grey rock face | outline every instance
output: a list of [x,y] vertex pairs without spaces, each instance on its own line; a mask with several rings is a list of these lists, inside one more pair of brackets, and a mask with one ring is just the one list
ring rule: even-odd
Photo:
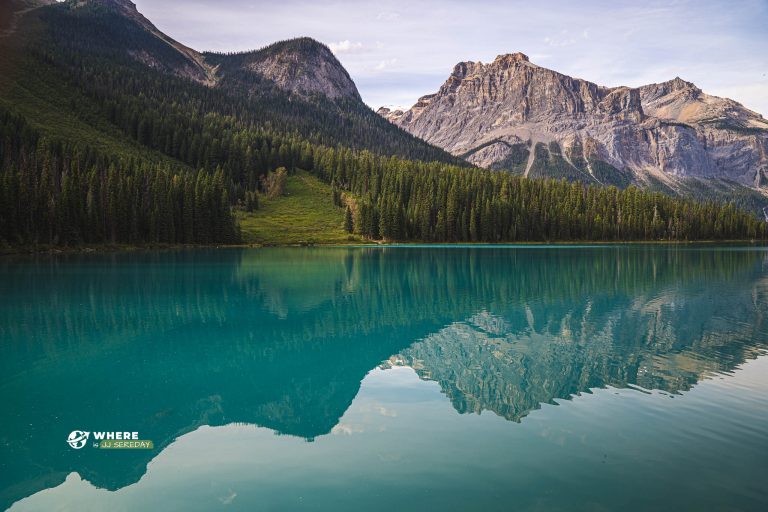
[[768,184],[768,121],[734,101],[707,95],[692,84],[677,78],[667,82],[635,88],[622,87],[608,88],[537,66],[521,53],[498,56],[492,63],[460,62],[437,93],[423,97],[406,112],[380,109],[379,113],[408,132],[481,166],[511,168],[502,164],[508,156],[510,146],[526,142],[530,149],[537,143],[557,142],[568,165],[576,167],[568,157],[578,153],[589,164],[599,161],[632,174],[635,183],[661,182],[673,187],[678,178],[692,177],[728,179],[753,188]]
[[233,56],[233,62],[225,65],[231,67],[234,63],[240,72],[245,72],[245,76],[252,74],[262,80],[266,80],[283,90],[302,97],[317,95],[323,95],[331,99],[350,98],[362,101],[357,88],[347,72],[328,47],[310,38],[301,38],[276,43],[258,51]]

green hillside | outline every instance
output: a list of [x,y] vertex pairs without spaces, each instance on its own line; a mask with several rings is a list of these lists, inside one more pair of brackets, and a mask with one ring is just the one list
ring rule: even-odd
[[252,213],[239,212],[238,219],[240,223],[242,242],[252,244],[340,244],[365,242],[364,237],[348,233],[343,228],[345,210],[333,204],[331,187],[303,170],[288,178],[285,195],[273,199],[261,198],[259,209]]

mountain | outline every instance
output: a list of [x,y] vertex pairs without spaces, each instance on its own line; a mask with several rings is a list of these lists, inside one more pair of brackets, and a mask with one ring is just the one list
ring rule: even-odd
[[[155,93],[156,109],[172,94],[189,101],[193,110],[236,117],[242,124],[261,125],[285,133],[297,132],[311,142],[335,146],[340,144],[355,149],[366,149],[378,154],[433,161],[458,162],[455,158],[384,121],[363,103],[349,75],[325,45],[308,38],[279,42],[260,50],[234,54],[201,53],[182,44],[158,30],[129,0],[68,0],[61,3],[17,11],[19,29],[0,40],[0,69],[6,72],[9,87],[0,88],[0,101],[14,106],[20,102],[9,93],[8,88],[24,89],[57,110],[73,110],[66,105],[73,93],[65,88],[70,85],[87,96],[75,110],[87,110],[93,103],[105,101],[104,95],[150,96],[161,81],[163,90]],[[29,110],[24,113],[28,121],[46,131],[56,130],[56,135],[67,136],[42,113]],[[88,125],[99,124],[105,116],[99,112],[98,119],[88,119]],[[61,98],[48,98],[53,93]],[[71,118],[71,112],[61,112]],[[23,100],[22,109],[29,104]]]
[[[326,198],[333,205],[302,204],[302,216],[336,210],[339,220],[352,217],[351,233],[375,240],[474,241],[669,239],[752,239],[765,237],[766,225],[730,204],[697,204],[630,190],[624,195],[595,191],[588,202],[573,199],[588,192],[551,183],[527,183],[519,177],[482,170],[390,123],[365,105],[348,73],[325,45],[307,37],[279,42],[255,51],[231,54],[200,53],[163,34],[127,0],[69,0],[60,3],[14,0],[10,17],[5,15],[0,40],[0,246],[20,247],[96,244],[192,244],[239,243],[258,230],[257,206],[279,208],[288,174],[311,173],[319,189],[314,198]],[[554,167],[567,176],[593,176],[602,183],[629,184],[633,176],[594,158],[596,144],[569,145],[570,155],[553,142],[530,147],[541,158],[529,159],[527,144],[506,140],[473,149],[476,154],[501,150],[508,160],[532,161],[525,174],[540,177]],[[608,93],[594,85],[592,94],[601,100],[591,109],[618,126],[644,119],[637,91],[629,89]],[[498,66],[530,65],[522,55],[499,60]],[[733,186],[722,185],[722,196],[739,207]],[[550,111],[555,105],[531,104],[528,113]],[[276,201],[259,203],[261,193]],[[290,229],[299,233],[298,223],[288,223]],[[757,200],[745,204],[757,212]],[[466,65],[456,73],[471,75]],[[441,103],[434,97],[425,108]]]
[[[262,193],[266,175],[279,168],[312,170],[326,151],[369,152],[377,158],[395,157],[432,162],[460,163],[458,159],[388,123],[363,103],[350,77],[325,45],[307,38],[278,43],[257,51],[227,55],[199,53],[161,32],[127,0],[68,0],[57,4],[42,0],[15,0],[0,10],[0,245],[111,243],[235,243],[237,230],[232,209],[244,203],[246,194]],[[323,162],[323,166],[337,165],[333,159]]]
[[692,84],[677,78],[668,82],[635,88],[623,87],[608,88],[535,65],[522,52],[498,56],[492,63],[459,62],[437,93],[424,96],[408,111],[380,109],[379,114],[413,134],[479,166],[508,170],[528,176],[554,176],[589,182],[624,186],[631,184],[682,191],[689,184],[720,180],[752,188],[762,188],[768,185],[768,121],[734,101],[707,95]]
[[332,99],[345,98],[362,102],[359,92],[346,70],[336,58],[328,47],[310,38],[305,37],[275,43],[261,50],[234,54],[222,54],[208,53],[205,58],[216,65],[217,72],[222,76],[222,85],[232,87],[244,87],[247,92],[253,93],[259,85],[263,86],[271,84],[277,88],[303,98],[319,95]]

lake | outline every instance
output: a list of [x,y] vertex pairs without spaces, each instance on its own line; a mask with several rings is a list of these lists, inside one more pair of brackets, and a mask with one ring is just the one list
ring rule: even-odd
[[[718,246],[618,245],[614,246],[404,247],[217,249],[7,258],[0,260],[0,391],[4,405],[0,430],[0,509],[19,510],[128,510],[563,510],[768,510],[768,251],[758,247]],[[126,432],[152,442],[152,449],[104,449],[96,437],[99,432]]]

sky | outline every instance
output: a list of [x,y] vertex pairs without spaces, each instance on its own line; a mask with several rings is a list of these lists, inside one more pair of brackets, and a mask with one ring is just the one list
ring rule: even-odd
[[242,51],[260,48],[276,41],[307,35],[328,45],[349,72],[366,103],[374,109],[383,106],[410,107],[420,96],[437,91],[458,61],[491,62],[498,54],[524,52],[535,64],[606,86],[638,86],[679,77],[695,83],[707,93],[734,99],[768,117],[768,0],[699,0],[635,1],[482,0],[470,1],[442,0],[347,1],[297,0],[264,1],[252,0],[134,0],[139,10],[161,30],[190,47],[202,51]]

